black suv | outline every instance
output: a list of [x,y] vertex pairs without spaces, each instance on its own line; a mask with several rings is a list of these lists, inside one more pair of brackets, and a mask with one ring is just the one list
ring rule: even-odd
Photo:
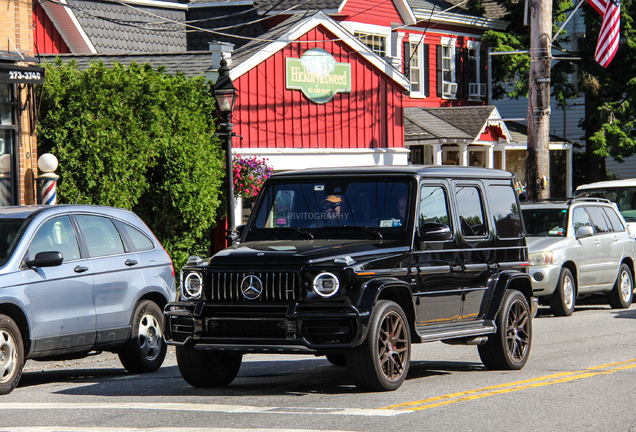
[[194,256],[182,270],[180,301],[165,306],[165,338],[169,344],[175,345],[179,370],[189,384],[199,387],[227,386],[237,376],[243,353],[292,353],[324,355],[335,365],[347,365],[351,378],[359,388],[367,390],[395,390],[403,383],[410,365],[411,343],[441,341],[453,344],[476,344],[485,367],[496,369],[521,369],[526,363],[531,347],[532,319],[536,306],[528,273],[528,253],[512,174],[504,171],[467,167],[427,166],[396,166],[388,167],[306,170],[275,174],[266,181],[247,224],[239,228],[240,243],[204,260]]

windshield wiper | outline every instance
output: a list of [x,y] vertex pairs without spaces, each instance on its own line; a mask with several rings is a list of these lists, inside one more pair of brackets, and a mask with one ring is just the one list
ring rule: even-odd
[[305,237],[305,239],[314,239],[314,237],[310,232],[306,231],[293,227],[280,226],[278,227],[274,227],[271,229],[280,230],[278,229],[290,230],[294,231],[298,233],[299,233]]
[[369,228],[363,226],[353,225],[342,225],[344,226],[340,226],[340,228],[354,228],[362,230],[374,236],[374,238],[378,239],[382,239],[383,237],[381,233],[377,231],[369,229]]

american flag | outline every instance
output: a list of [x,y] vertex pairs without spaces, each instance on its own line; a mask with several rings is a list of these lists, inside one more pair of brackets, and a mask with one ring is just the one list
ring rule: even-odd
[[613,58],[617,50],[620,36],[620,0],[587,0],[598,13],[603,17],[602,24],[595,52],[595,59],[602,67],[607,67]]

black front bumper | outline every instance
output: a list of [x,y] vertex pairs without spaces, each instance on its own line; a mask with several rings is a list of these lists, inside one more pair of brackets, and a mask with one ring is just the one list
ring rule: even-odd
[[290,304],[273,303],[246,306],[244,302],[238,303],[192,302],[172,302],[164,308],[164,335],[167,343],[171,345],[190,345],[196,349],[247,352],[311,353],[355,348],[364,341],[370,312],[359,310],[353,306],[339,303],[309,304],[294,303]]

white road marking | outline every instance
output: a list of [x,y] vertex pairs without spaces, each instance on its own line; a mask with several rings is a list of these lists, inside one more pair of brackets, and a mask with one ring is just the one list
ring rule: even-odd
[[[265,407],[234,405],[206,404],[171,403],[159,403],[153,402],[152,404],[144,403],[20,403],[0,403],[0,410],[70,410],[93,409],[104,409],[155,410],[188,411],[207,412],[234,413],[286,414],[333,415],[377,416],[388,417],[412,412],[408,410],[367,409],[347,408],[322,408],[300,407]],[[0,432],[5,429],[0,427]]]

